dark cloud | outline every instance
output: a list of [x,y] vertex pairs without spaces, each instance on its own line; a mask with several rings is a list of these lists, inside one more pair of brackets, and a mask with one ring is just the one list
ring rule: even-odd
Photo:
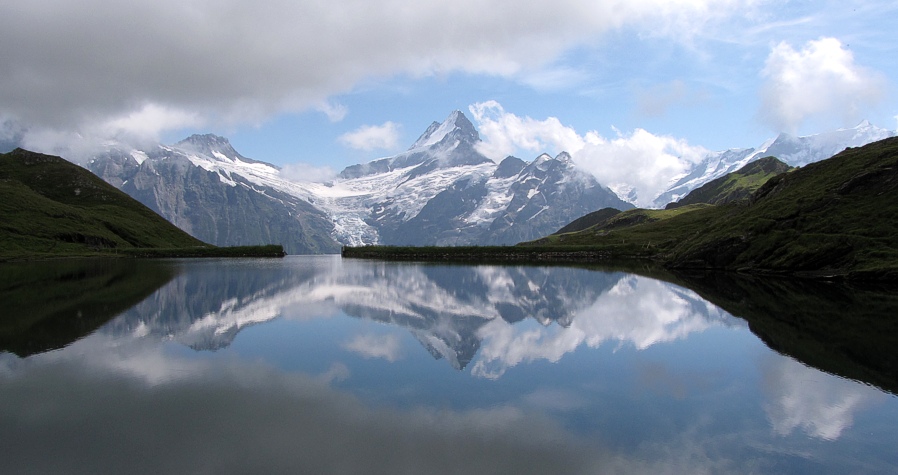
[[247,2],[235,0],[178,2],[170,0],[126,2],[111,0],[38,0],[26,2],[5,2],[0,8],[0,114],[31,124],[65,130],[88,123],[103,124],[151,106],[217,120],[240,122],[257,121],[280,112],[319,106],[330,95],[347,90],[366,77],[399,74],[424,75],[457,70],[507,76],[527,67],[537,67],[572,45],[586,41],[605,31],[628,23],[681,24],[691,19],[700,25],[703,17],[738,7],[742,0],[728,0],[672,3],[655,0],[627,2],[572,0],[521,3],[508,0],[486,3],[469,0],[446,2],[423,2],[348,0],[325,2],[300,2],[285,0]]

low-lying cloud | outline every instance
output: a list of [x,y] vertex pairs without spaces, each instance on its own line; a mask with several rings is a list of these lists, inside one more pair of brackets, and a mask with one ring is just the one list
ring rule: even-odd
[[542,120],[519,116],[508,112],[496,101],[488,101],[470,106],[470,111],[478,125],[483,142],[478,149],[496,162],[508,155],[524,151],[536,154],[544,152],[555,154],[565,151],[570,153],[575,163],[586,171],[594,175],[600,183],[611,188],[622,198],[642,207],[651,207],[655,197],[666,189],[676,177],[680,176],[709,152],[702,147],[690,145],[686,140],[673,137],[653,134],[643,129],[636,129],[629,133],[618,132],[615,138],[606,138],[593,130],[582,134],[553,117]]

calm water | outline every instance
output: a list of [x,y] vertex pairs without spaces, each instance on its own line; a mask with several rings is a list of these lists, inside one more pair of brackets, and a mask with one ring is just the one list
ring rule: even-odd
[[860,293],[840,288],[808,289],[763,281],[750,283],[703,277],[688,288],[632,274],[560,267],[443,266],[352,261],[329,256],[264,260],[59,263],[4,266],[0,296],[0,472],[5,473],[739,473],[898,473],[898,407],[895,352],[889,332],[875,327],[860,334],[807,323],[855,311],[864,325],[897,310],[889,293]]

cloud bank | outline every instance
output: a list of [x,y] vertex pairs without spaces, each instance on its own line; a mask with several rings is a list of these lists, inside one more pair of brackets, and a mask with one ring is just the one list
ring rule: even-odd
[[188,1],[38,0],[26,2],[4,2],[0,7],[0,105],[0,118],[12,118],[35,128],[100,133],[94,126],[134,116],[133,127],[157,132],[183,125],[179,122],[156,122],[140,113],[149,109],[175,115],[188,114],[191,125],[215,122],[255,124],[278,113],[317,108],[336,121],[347,112],[325,102],[330,95],[348,91],[362,79],[398,75],[422,76],[455,72],[507,76],[538,69],[572,46],[588,43],[610,30],[628,27],[653,35],[689,36],[711,20],[741,12],[753,0],[629,0],[530,2],[525,9],[512,0],[485,3],[472,0],[409,3],[397,0],[339,0],[324,2],[209,0]]

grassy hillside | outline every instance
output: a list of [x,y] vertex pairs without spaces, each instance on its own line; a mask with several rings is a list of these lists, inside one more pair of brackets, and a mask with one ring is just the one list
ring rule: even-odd
[[736,171],[709,182],[694,190],[678,201],[667,205],[666,210],[699,203],[720,205],[750,198],[749,197],[771,178],[793,168],[774,157],[766,157],[748,164]]
[[6,154],[0,154],[0,261],[13,259],[110,253],[132,253],[138,249],[205,249],[210,252],[216,248],[199,241],[170,223],[143,205],[86,170],[57,157],[18,149]]
[[603,208],[603,209],[590,213],[573,221],[553,234],[561,234],[580,231],[605,222],[605,221],[621,212],[620,210],[613,208]]
[[551,236],[534,242],[542,246],[588,246],[610,252],[617,257],[653,259],[673,268],[719,268],[800,274],[811,276],[839,276],[874,279],[883,278],[898,279],[898,138],[891,138],[862,147],[847,150],[830,159],[771,178],[745,202],[719,206],[695,205],[669,210],[634,210],[620,214],[601,224],[579,232]]

